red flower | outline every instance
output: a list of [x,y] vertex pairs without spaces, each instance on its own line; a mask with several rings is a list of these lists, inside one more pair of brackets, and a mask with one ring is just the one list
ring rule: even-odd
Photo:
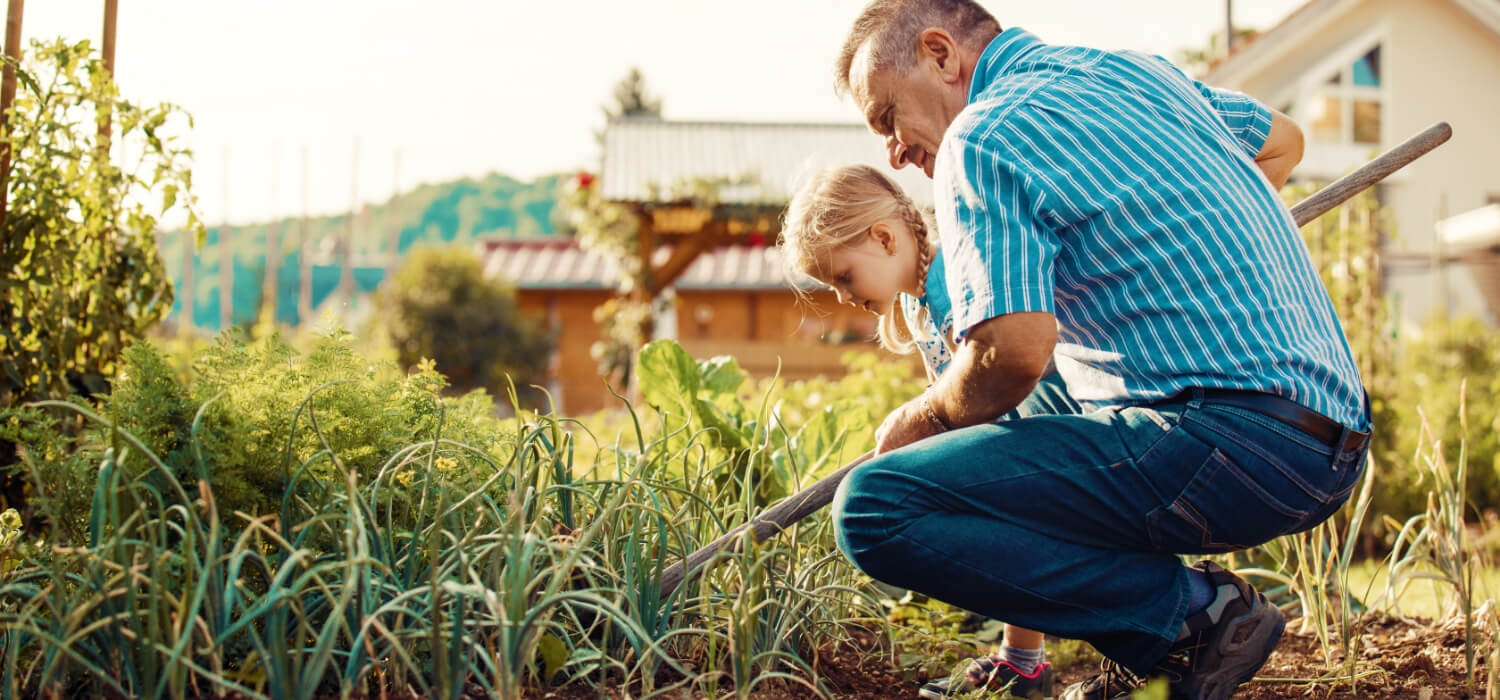
[[590,187],[594,181],[594,176],[587,172],[579,172],[576,177],[576,180],[578,188],[582,189]]
[[766,245],[766,239],[764,234],[759,231],[753,231],[747,235],[747,241],[750,246],[759,247]]

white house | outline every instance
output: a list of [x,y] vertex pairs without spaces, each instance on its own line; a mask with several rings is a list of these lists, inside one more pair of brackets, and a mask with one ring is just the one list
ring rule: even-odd
[[1202,79],[1206,83],[1243,91],[1294,117],[1308,138],[1305,156],[1294,178],[1329,181],[1437,121],[1453,125],[1453,140],[1389,178],[1377,193],[1395,220],[1383,250],[1386,283],[1404,319],[1415,322],[1446,306],[1452,312],[1474,314],[1494,322],[1500,313],[1500,230],[1490,234],[1469,224],[1461,245],[1446,242],[1439,222],[1500,202],[1500,0],[1313,0],[1212,68]]

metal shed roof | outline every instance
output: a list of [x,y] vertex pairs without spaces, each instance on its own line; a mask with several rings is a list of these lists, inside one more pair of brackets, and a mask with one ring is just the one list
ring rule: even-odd
[[713,122],[674,121],[634,117],[615,120],[606,125],[600,186],[605,197],[615,201],[653,202],[653,186],[665,194],[674,184],[697,178],[736,178],[749,175],[756,184],[727,187],[720,192],[723,204],[785,205],[800,177],[813,168],[827,168],[849,163],[863,163],[876,166],[899,183],[921,207],[932,203],[932,181],[912,166],[896,172],[889,167],[882,139],[860,124]]

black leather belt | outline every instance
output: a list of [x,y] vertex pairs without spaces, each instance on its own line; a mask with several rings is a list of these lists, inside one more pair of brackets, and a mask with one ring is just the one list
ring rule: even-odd
[[1367,444],[1370,436],[1368,432],[1354,431],[1323,415],[1287,399],[1268,393],[1244,390],[1214,389],[1201,389],[1201,396],[1205,401],[1254,411],[1275,419],[1310,435],[1336,451],[1359,449]]

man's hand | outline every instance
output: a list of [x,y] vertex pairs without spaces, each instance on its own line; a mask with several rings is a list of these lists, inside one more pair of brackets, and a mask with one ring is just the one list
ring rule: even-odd
[[923,394],[909,401],[890,414],[876,431],[876,454],[882,454],[943,432],[943,428],[932,420],[923,404],[927,395]]

